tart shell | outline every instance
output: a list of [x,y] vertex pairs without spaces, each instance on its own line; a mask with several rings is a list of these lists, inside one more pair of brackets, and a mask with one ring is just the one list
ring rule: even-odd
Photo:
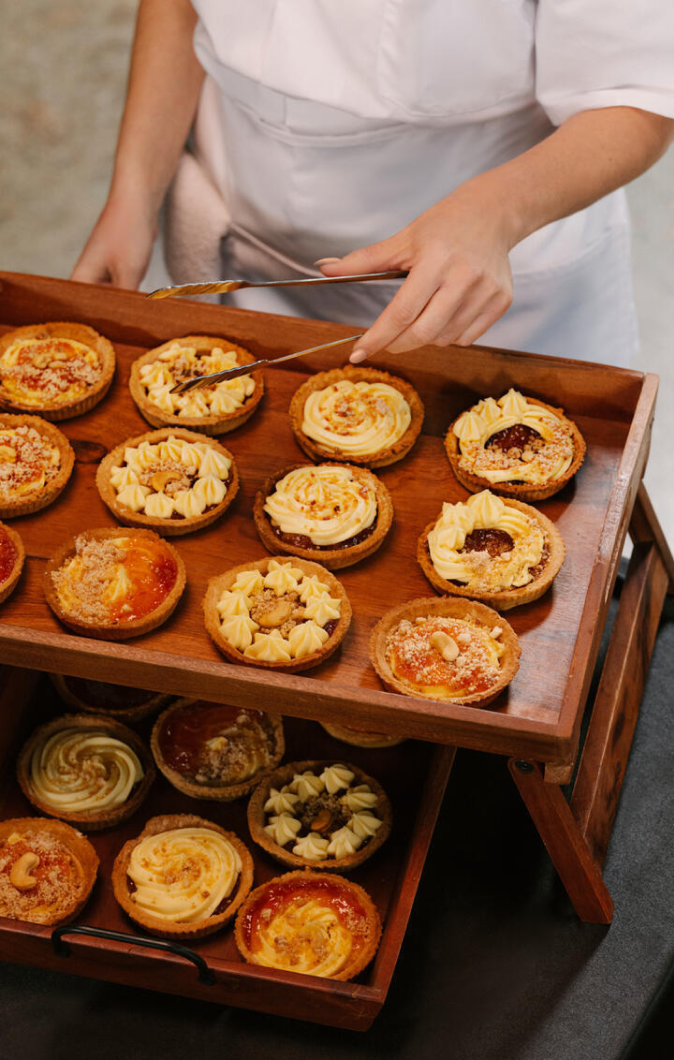
[[174,699],[173,695],[162,693],[155,693],[144,702],[134,707],[116,709],[106,708],[92,704],[76,695],[67,684],[64,675],[50,673],[49,677],[61,700],[70,707],[79,712],[83,711],[88,713],[110,717],[123,722],[136,723],[151,715],[160,709],[166,706]]
[[517,636],[507,621],[495,610],[479,602],[451,597],[417,599],[401,605],[386,613],[372,630],[369,647],[372,664],[387,690],[421,699],[430,698],[411,691],[407,684],[394,675],[386,657],[386,642],[389,635],[404,618],[412,621],[417,617],[444,616],[476,621],[491,628],[498,626],[502,628],[501,641],[505,649],[501,659],[501,672],[498,680],[488,693],[475,693],[449,700],[433,701],[480,707],[485,706],[495,700],[513,679],[518,669],[521,649]]
[[[254,867],[251,854],[239,837],[214,823],[192,814],[158,816],[150,819],[137,837],[126,842],[115,859],[112,874],[112,881],[115,898],[131,920],[150,933],[159,937],[178,940],[199,938],[215,933],[232,919],[248,895],[252,887]],[[242,865],[238,881],[231,900],[223,914],[209,916],[206,921],[188,924],[176,924],[161,918],[151,916],[141,909],[131,900],[127,883],[127,870],[133,850],[142,839],[181,828],[204,828],[224,836],[238,852]]]
[[526,502],[544,500],[559,492],[573,477],[582,465],[586,452],[586,442],[576,424],[565,416],[562,408],[557,408],[535,398],[527,396],[527,401],[531,404],[550,410],[568,426],[573,440],[574,454],[571,464],[564,474],[549,484],[531,484],[492,483],[488,480],[465,470],[459,466],[461,455],[458,439],[453,431],[455,419],[450,425],[445,438],[445,450],[455,476],[460,483],[470,492],[475,493],[487,488],[499,496],[516,498]]
[[0,429],[5,428],[13,430],[23,426],[31,427],[38,431],[51,445],[58,448],[61,455],[61,463],[57,473],[39,492],[37,496],[29,496],[24,499],[8,500],[0,500],[0,518],[10,518],[31,514],[46,507],[56,500],[65,487],[73,470],[75,458],[74,452],[66,436],[55,426],[40,416],[0,413]]
[[0,582],[0,603],[4,602],[11,594],[17,585],[23,569],[25,561],[25,551],[21,537],[15,530],[3,523],[0,523],[0,534],[4,532],[12,543],[15,549],[16,553],[12,568],[9,574],[4,580]]
[[[88,833],[112,827],[132,816],[144,800],[155,777],[155,769],[149,752],[137,734],[117,720],[107,717],[88,714],[63,715],[37,728],[32,734],[22,748],[17,761],[17,778],[24,795],[40,812],[67,822]],[[144,770],[144,776],[125,803],[112,809],[96,812],[56,813],[54,808],[42,802],[34,791],[31,779],[31,761],[34,751],[56,733],[68,728],[104,730],[131,747],[138,757]]]
[[[416,390],[404,379],[380,370],[368,367],[347,366],[318,373],[307,380],[294,394],[289,409],[292,430],[298,444],[310,458],[318,462],[334,460],[375,468],[387,466],[400,460],[411,450],[420,433],[424,418],[424,406]],[[400,392],[410,406],[411,420],[406,432],[393,444],[371,455],[358,456],[322,445],[305,434],[302,429],[305,402],[311,394],[346,379],[352,382],[385,383]]]
[[[351,763],[333,759],[321,760],[310,760],[285,764],[266,777],[253,793],[248,806],[248,822],[251,838],[277,861],[292,868],[308,868],[321,872],[348,872],[358,867],[380,848],[389,835],[392,827],[392,811],[389,799],[379,782]],[[278,790],[291,782],[295,774],[310,770],[315,773],[321,773],[324,769],[336,764],[343,765],[356,775],[354,783],[367,784],[377,796],[376,814],[383,822],[375,834],[354,853],[342,858],[328,858],[320,861],[302,858],[276,843],[264,830],[266,820],[264,805],[273,786]]]
[[69,339],[90,347],[99,354],[101,365],[101,375],[97,383],[80,399],[65,405],[45,405],[40,407],[20,405],[5,396],[0,381],[0,407],[18,412],[35,413],[50,421],[58,421],[72,418],[87,412],[103,399],[110,387],[114,376],[116,361],[115,351],[109,340],[87,325],[69,322],[54,322],[19,328],[4,334],[0,339],[0,357],[16,341],[23,338],[40,340],[52,338]]
[[144,365],[154,363],[165,352],[176,345],[204,349],[226,346],[230,350],[236,351],[238,365],[253,363],[256,359],[249,351],[222,337],[188,335],[165,343],[149,351],[132,363],[129,386],[132,397],[143,417],[154,427],[172,426],[197,431],[207,435],[219,435],[235,429],[247,421],[257,409],[264,392],[264,378],[261,371],[255,370],[250,373],[255,383],[255,389],[240,408],[228,414],[216,414],[200,417],[177,416],[162,412],[148,397],[140,379],[140,370]]
[[185,566],[180,556],[173,546],[152,531],[143,529],[131,529],[126,533],[159,539],[170,553],[176,564],[177,570],[176,582],[161,604],[145,616],[122,623],[104,625],[75,618],[64,611],[53,585],[52,576],[75,552],[76,539],[84,535],[89,539],[104,540],[124,533],[119,527],[89,530],[75,536],[63,545],[47,563],[43,578],[43,585],[47,603],[60,621],[74,632],[97,639],[116,640],[129,639],[146,633],[163,624],[170,616],[178,603],[186,584]]
[[561,567],[565,557],[565,546],[561,536],[552,522],[534,507],[508,497],[504,502],[507,506],[517,508],[539,523],[544,533],[549,554],[542,572],[528,584],[521,587],[488,592],[475,591],[462,585],[457,585],[444,579],[436,570],[429,553],[428,537],[437,523],[437,519],[426,526],[419,539],[417,549],[417,559],[425,575],[433,587],[440,593],[480,601],[502,612],[534,601],[539,598],[548,590]]
[[[120,523],[127,526],[151,529],[164,536],[181,536],[210,525],[224,515],[238,493],[239,481],[237,466],[231,452],[214,440],[204,438],[203,434],[178,428],[165,428],[128,439],[110,452],[100,463],[96,475],[96,486],[103,501]],[[197,516],[175,519],[164,519],[137,512],[119,502],[116,492],[110,482],[111,470],[123,461],[126,447],[135,447],[144,442],[156,444],[169,438],[174,437],[189,443],[210,444],[214,450],[231,461],[230,474],[224,499],[217,505]]]
[[350,566],[376,552],[382,544],[392,525],[394,512],[391,496],[385,485],[366,468],[342,464],[336,466],[349,466],[356,478],[373,484],[376,491],[377,505],[377,515],[372,533],[358,544],[342,548],[303,548],[285,542],[274,532],[269,518],[264,511],[265,500],[274,490],[277,482],[296,468],[312,466],[304,464],[294,464],[270,476],[256,495],[253,513],[255,524],[262,543],[273,555],[281,552],[307,560],[312,560],[333,571]]
[[315,575],[329,585],[332,596],[341,602],[340,615],[334,630],[320,650],[304,657],[286,662],[274,662],[249,658],[230,644],[221,633],[217,603],[222,592],[230,588],[239,573],[254,569],[266,574],[271,561],[286,562],[288,557],[279,555],[239,565],[218,576],[211,578],[203,603],[206,629],[219,650],[229,661],[255,667],[294,673],[317,666],[331,656],[341,643],[350,625],[352,614],[351,604],[340,582],[320,564],[304,559],[293,559],[292,564],[303,570],[306,575]]
[[320,722],[321,727],[333,738],[353,746],[380,749],[396,746],[406,741],[408,737],[390,735],[374,732],[357,730],[344,726],[332,723]]
[[174,712],[186,706],[199,701],[191,698],[181,698],[174,703],[157,718],[152,731],[151,740],[151,749],[156,765],[172,786],[193,798],[226,802],[232,801],[248,794],[277,766],[285,751],[283,724],[280,716],[270,714],[266,715],[271,724],[274,748],[270,765],[255,774],[247,780],[237,784],[223,785],[200,784],[176,770],[165,761],[161,748],[160,737],[163,726]]

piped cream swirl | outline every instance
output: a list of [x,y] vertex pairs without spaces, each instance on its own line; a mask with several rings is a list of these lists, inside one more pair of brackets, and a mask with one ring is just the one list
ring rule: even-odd
[[371,456],[391,447],[404,435],[411,422],[410,406],[401,392],[394,387],[381,382],[353,381],[344,379],[321,390],[311,393],[305,402],[302,426],[303,433],[324,447],[352,456]]
[[57,813],[88,813],[112,810],[124,804],[129,797],[134,786],[142,780],[144,773],[139,757],[129,745],[104,730],[94,730],[87,728],[67,728],[57,732],[34,750],[30,764],[31,785],[37,800]]
[[356,478],[351,468],[337,465],[321,465],[313,467],[301,467],[295,469],[276,482],[275,491],[267,497],[264,510],[283,533],[307,536],[314,545],[328,546],[348,540],[372,526],[377,516],[377,499],[374,485],[360,478]]

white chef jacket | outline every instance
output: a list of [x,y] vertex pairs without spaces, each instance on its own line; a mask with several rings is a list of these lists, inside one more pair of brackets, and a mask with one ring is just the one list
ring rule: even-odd
[[[467,179],[521,154],[578,111],[617,105],[633,106],[674,117],[674,4],[667,0],[246,0],[192,0],[199,17],[194,39],[196,54],[208,73],[195,125],[195,156],[226,205],[231,224],[214,224],[212,238],[222,240],[222,275],[266,279],[319,274],[312,262],[387,238]],[[487,344],[626,365],[638,348],[629,259],[629,220],[622,190],[571,216],[542,228],[513,249],[514,302],[508,313],[479,340]],[[317,317],[368,326],[391,298],[396,282],[238,293],[234,303],[249,308]]]

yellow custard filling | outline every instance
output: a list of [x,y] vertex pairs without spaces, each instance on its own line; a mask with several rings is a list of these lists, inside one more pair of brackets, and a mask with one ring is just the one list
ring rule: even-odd
[[491,628],[472,620],[443,616],[427,616],[412,621],[405,619],[389,634],[386,644],[386,656],[393,675],[417,694],[428,698],[453,701],[466,696],[487,693],[499,679],[501,666],[500,661],[504,649],[499,639],[503,629],[498,626]]
[[209,374],[238,366],[237,353],[217,346],[212,349],[200,350],[196,347],[176,345],[159,355],[158,360],[140,367],[139,378],[148,400],[165,414],[187,418],[195,418],[217,415],[227,415],[242,407],[255,390],[255,382],[252,376],[247,374],[184,394],[171,394],[171,389],[177,383],[196,376]]
[[321,390],[311,393],[304,405],[302,430],[305,435],[323,446],[351,456],[371,456],[394,445],[406,432],[411,422],[410,406],[400,391],[386,383],[355,382],[342,380]]
[[352,469],[344,466],[321,465],[297,468],[277,481],[274,492],[266,498],[264,510],[283,534],[307,536],[315,546],[328,546],[348,540],[372,526],[377,516],[377,499],[374,485],[355,477]]
[[110,481],[119,502],[133,511],[157,518],[185,518],[199,516],[207,509],[219,504],[225,499],[232,461],[207,443],[194,443],[172,437],[158,443],[141,442],[139,446],[125,448],[123,462],[111,469]]
[[59,448],[51,444],[36,428],[25,425],[13,429],[0,427],[0,500],[11,500],[23,497],[32,492],[39,492],[56,473],[61,465],[61,456]]
[[[301,893],[296,896],[276,909],[270,907],[268,916],[260,916],[257,921],[255,939],[255,963],[268,967],[284,969],[299,973],[328,978],[336,975],[345,967],[354,948],[354,936],[347,923],[343,922],[333,904],[319,895],[309,899]],[[286,940],[281,946],[278,940]]]
[[45,743],[34,750],[30,765],[31,785],[38,801],[58,814],[97,812],[112,810],[126,802],[134,786],[143,779],[144,771],[136,753],[129,745],[104,730],[66,728],[52,735]]
[[6,349],[0,357],[0,383],[5,394],[10,401],[22,407],[40,408],[67,405],[81,398],[99,381],[102,371],[102,362],[97,350],[73,339],[51,337],[46,339],[25,338],[19,339]]

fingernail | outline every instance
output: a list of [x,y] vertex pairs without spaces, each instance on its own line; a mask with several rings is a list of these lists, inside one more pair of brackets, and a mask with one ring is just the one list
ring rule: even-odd
[[349,359],[351,363],[355,364],[360,363],[365,360],[368,356],[368,351],[362,348],[355,348],[352,352]]
[[320,266],[324,264],[332,263],[340,261],[341,259],[337,257],[325,257],[327,258],[320,259],[314,262],[314,266]]

